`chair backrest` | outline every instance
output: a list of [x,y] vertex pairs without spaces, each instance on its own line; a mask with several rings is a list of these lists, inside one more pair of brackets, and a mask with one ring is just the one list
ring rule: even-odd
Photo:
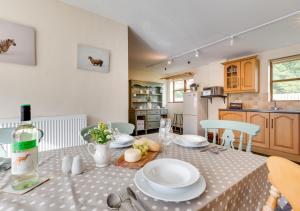
[[132,134],[135,128],[135,126],[133,124],[125,122],[112,122],[111,125],[112,129],[116,129],[116,128],[118,129],[120,133],[126,134],[130,134],[128,135]]
[[5,144],[9,144],[12,143],[13,139],[13,138],[12,134],[15,128],[0,128],[0,157],[7,157],[7,153],[1,145]]
[[87,143],[91,142],[91,137],[88,133],[89,130],[93,128],[97,127],[97,125],[91,125],[93,126],[89,126],[84,128],[80,131],[80,135],[83,140],[89,142]]
[[[0,157],[7,157],[7,153],[1,145],[6,144],[10,144],[12,143],[14,139],[13,138],[13,131],[16,129],[14,128],[0,128]],[[39,142],[40,142],[44,135],[44,134],[43,130],[39,129],[37,129],[39,134],[38,141]]]
[[267,165],[269,172],[269,182],[271,183],[270,194],[265,206],[263,207],[263,211],[269,211],[275,210],[277,204],[277,200],[281,193],[285,197],[292,207],[293,211],[300,211],[300,198],[299,200],[300,192],[300,166],[293,162],[281,157],[272,156],[267,159]]
[[[118,129],[120,133],[128,134],[132,134],[134,130],[135,126],[132,124],[124,122],[112,122],[111,125],[112,129]],[[91,137],[88,133],[89,130],[93,128],[97,127],[97,125],[93,125],[82,129],[80,133],[81,136],[83,140],[88,141],[86,142],[91,142]]]
[[200,123],[201,127],[205,129],[205,135],[206,139],[208,136],[208,130],[212,128],[213,134],[213,143],[216,143],[216,135],[219,129],[224,129],[224,131],[221,138],[222,142],[221,144],[228,148],[230,148],[228,147],[234,148],[233,143],[235,140],[233,131],[237,131],[241,132],[240,137],[239,150],[242,150],[243,146],[244,137],[244,133],[248,134],[248,141],[246,149],[247,152],[251,152],[252,144],[252,139],[254,135],[255,137],[260,130],[260,128],[258,125],[242,122],[237,121],[221,120],[201,120]]
[[0,144],[8,144],[12,143],[13,139],[13,138],[12,134],[15,128],[0,128]]

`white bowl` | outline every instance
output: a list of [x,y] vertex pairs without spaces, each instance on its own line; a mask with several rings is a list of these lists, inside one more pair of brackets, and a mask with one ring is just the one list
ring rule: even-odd
[[200,174],[197,168],[187,162],[176,159],[158,159],[148,163],[143,167],[142,171],[145,178],[148,182],[153,184],[162,186],[168,188],[181,188],[189,186],[195,183],[199,178]]
[[194,135],[182,135],[178,137],[178,138],[189,145],[195,145],[195,146],[197,145],[198,146],[203,144],[207,142],[207,139],[205,137]]
[[199,196],[205,191],[206,187],[206,183],[204,177],[200,175],[199,179],[192,185],[189,186],[184,188],[174,188],[169,191],[166,188],[162,189],[152,185],[145,179],[141,169],[140,170],[136,172],[134,180],[135,184],[140,191],[146,195],[153,198],[160,200],[171,202],[180,202],[184,201],[191,200]]

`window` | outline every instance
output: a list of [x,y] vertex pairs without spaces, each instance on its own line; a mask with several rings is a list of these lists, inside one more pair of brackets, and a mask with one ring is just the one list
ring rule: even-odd
[[170,81],[169,86],[169,102],[183,102],[183,96],[184,92],[189,92],[190,90],[190,86],[193,82],[195,80],[191,79],[182,79],[178,80],[174,80]]
[[279,59],[275,59],[270,61],[271,81],[271,99],[276,101],[289,100],[300,100],[300,55],[296,55],[298,56],[293,56]]

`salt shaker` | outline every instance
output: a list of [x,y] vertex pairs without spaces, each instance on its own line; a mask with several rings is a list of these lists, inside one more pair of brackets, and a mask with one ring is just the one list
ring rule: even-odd
[[71,171],[73,158],[71,158],[73,157],[69,155],[65,155],[62,160],[62,172],[65,174],[67,174]]
[[73,158],[72,169],[72,175],[77,175],[82,173],[81,159],[79,155],[78,155]]

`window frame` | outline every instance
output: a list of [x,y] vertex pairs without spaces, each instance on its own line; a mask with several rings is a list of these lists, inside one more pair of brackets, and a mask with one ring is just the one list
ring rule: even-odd
[[280,63],[293,61],[298,60],[300,61],[300,54],[296,54],[298,55],[294,55],[280,58],[275,59],[271,59],[269,62],[270,68],[270,99],[272,102],[277,101],[287,102],[290,101],[294,102],[296,101],[300,101],[300,99],[294,100],[274,100],[273,97],[273,83],[280,82],[296,81],[300,81],[300,77],[296,78],[284,79],[277,80],[273,80],[273,64],[277,64]]
[[[182,93],[184,93],[190,90],[189,86],[188,88],[187,85],[187,80],[194,79],[192,78],[187,78],[183,79],[175,79],[171,80],[172,82],[172,86],[173,84],[172,89],[173,97],[171,101],[170,100],[170,96],[169,99],[169,103],[182,103],[183,101],[184,100],[179,101],[175,101],[175,92],[182,91],[184,92]],[[184,83],[184,88],[182,89],[175,89],[175,82],[178,81],[183,81]],[[170,86],[169,87],[170,89]]]

